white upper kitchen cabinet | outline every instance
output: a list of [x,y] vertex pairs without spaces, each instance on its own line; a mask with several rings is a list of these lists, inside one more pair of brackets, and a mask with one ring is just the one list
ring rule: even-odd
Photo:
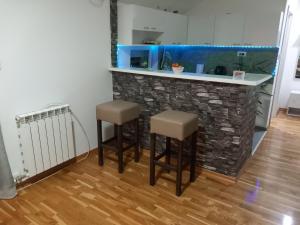
[[126,4],[118,3],[118,43],[130,45],[135,44],[141,44],[145,41],[158,41],[164,44],[186,44],[187,38],[187,16],[183,15],[176,14],[159,10],[136,5],[130,4]]
[[133,44],[133,28],[134,10],[134,6],[132,5],[125,4],[119,3],[118,6],[118,43],[121,44],[129,44],[127,45]]
[[165,19],[163,11],[153,9],[136,5],[133,5],[133,29],[138,30],[149,31],[158,32],[162,32],[164,28]]
[[228,45],[262,45],[277,46],[277,39],[280,34],[279,29],[281,15],[286,6],[286,0],[204,0],[194,1],[194,5],[185,13],[188,17],[188,44],[205,44]]
[[179,14],[169,13],[165,12],[164,15],[165,19],[164,28],[164,32],[161,40],[163,45],[164,44],[187,44],[187,35],[188,23],[187,16]]
[[210,13],[200,13],[202,14],[198,14],[191,16],[188,17],[188,44],[193,45],[212,45],[214,42],[214,33],[215,19],[216,19],[215,15],[211,15]]
[[276,46],[277,44],[277,40],[279,29],[279,24],[280,18],[277,13],[271,14],[273,15],[269,14],[266,18],[266,15],[264,13],[260,13],[256,12],[255,16],[246,16],[245,24],[244,37],[244,44],[247,45],[265,45]]
[[226,13],[217,15],[216,16],[214,34],[214,44],[219,45],[242,45],[244,41],[244,33],[245,17],[243,14],[237,13]]

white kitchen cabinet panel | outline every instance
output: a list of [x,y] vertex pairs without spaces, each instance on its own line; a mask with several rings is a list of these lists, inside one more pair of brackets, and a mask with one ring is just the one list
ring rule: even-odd
[[159,41],[163,44],[187,44],[187,16],[163,11],[131,4],[118,3],[118,43],[130,45],[135,44],[141,44],[145,41]]
[[178,14],[170,13],[165,13],[164,18],[165,16],[164,22],[165,20],[164,31],[164,32],[162,36],[162,44],[186,44],[187,42],[187,33],[188,23],[187,16]]
[[118,3],[118,43],[121,44],[129,45],[132,44],[133,38],[133,19],[134,9],[133,5],[129,5],[120,3],[119,5]]
[[278,26],[280,18],[276,12],[272,15],[269,14],[267,17],[264,13],[256,13],[256,15],[254,16],[250,16],[246,17],[245,24],[244,44],[247,45],[265,45],[276,46],[277,44],[278,30],[279,26]]
[[157,32],[162,32],[164,28],[164,21],[165,23],[164,16],[164,12],[162,11],[149,8],[135,5],[133,7],[133,29],[138,30],[148,31]]
[[188,22],[188,44],[195,45],[212,45],[214,42],[214,32],[215,22],[216,16],[208,13],[206,14],[200,14],[189,17]]
[[220,14],[216,16],[215,24],[214,39],[214,44],[221,45],[239,45],[243,44],[244,36],[245,16],[243,14],[235,13],[223,13],[225,14]]

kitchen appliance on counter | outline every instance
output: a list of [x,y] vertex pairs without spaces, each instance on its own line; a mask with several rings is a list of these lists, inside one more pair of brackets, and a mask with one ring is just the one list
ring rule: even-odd
[[149,67],[149,57],[150,53],[149,50],[133,50],[131,51],[130,60],[130,67],[135,68],[141,68],[145,69]]
[[216,67],[214,71],[215,74],[218,75],[227,75],[227,68],[224,66],[216,66]]

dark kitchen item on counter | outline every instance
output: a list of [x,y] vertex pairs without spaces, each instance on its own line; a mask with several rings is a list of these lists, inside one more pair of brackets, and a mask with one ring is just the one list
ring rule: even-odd
[[218,75],[227,75],[227,68],[224,66],[216,66],[216,67],[214,71],[215,74]]
[[133,68],[141,68],[145,69],[149,67],[149,54],[150,54],[149,50],[133,50],[131,51],[130,62],[130,66]]

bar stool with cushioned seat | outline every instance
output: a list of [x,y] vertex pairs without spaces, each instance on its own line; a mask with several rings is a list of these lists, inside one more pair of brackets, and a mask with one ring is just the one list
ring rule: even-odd
[[[97,121],[98,141],[99,160],[98,162],[100,166],[104,165],[103,147],[116,151],[118,156],[118,167],[119,173],[122,173],[124,169],[123,160],[123,152],[131,147],[135,146],[135,162],[139,162],[139,123],[138,121],[140,113],[140,109],[139,104],[120,100],[113,101],[97,105],[96,110]],[[130,122],[135,122],[135,141],[124,148],[123,145],[123,125]],[[110,123],[114,124],[114,130],[115,134],[113,138],[104,142],[103,143],[102,136],[102,121],[110,122]],[[109,143],[116,141],[116,146],[109,145]]]
[[[169,110],[151,117],[150,121],[151,129],[151,141],[150,164],[150,185],[155,185],[155,167],[156,165],[160,166],[168,171],[173,170],[177,172],[176,183],[176,195],[180,196],[182,192],[181,188],[182,184],[182,172],[185,166],[190,165],[190,182],[194,182],[195,180],[196,147],[196,143],[198,126],[198,122],[197,115],[189,113],[177,111]],[[179,148],[177,154],[177,165],[173,167],[170,163],[171,155],[171,138],[179,140]],[[166,149],[160,154],[156,156],[156,134],[166,136]],[[184,144],[185,140],[190,137],[192,138],[191,152],[190,153],[189,162],[183,165],[183,154]],[[158,161],[165,156],[165,162]]]

